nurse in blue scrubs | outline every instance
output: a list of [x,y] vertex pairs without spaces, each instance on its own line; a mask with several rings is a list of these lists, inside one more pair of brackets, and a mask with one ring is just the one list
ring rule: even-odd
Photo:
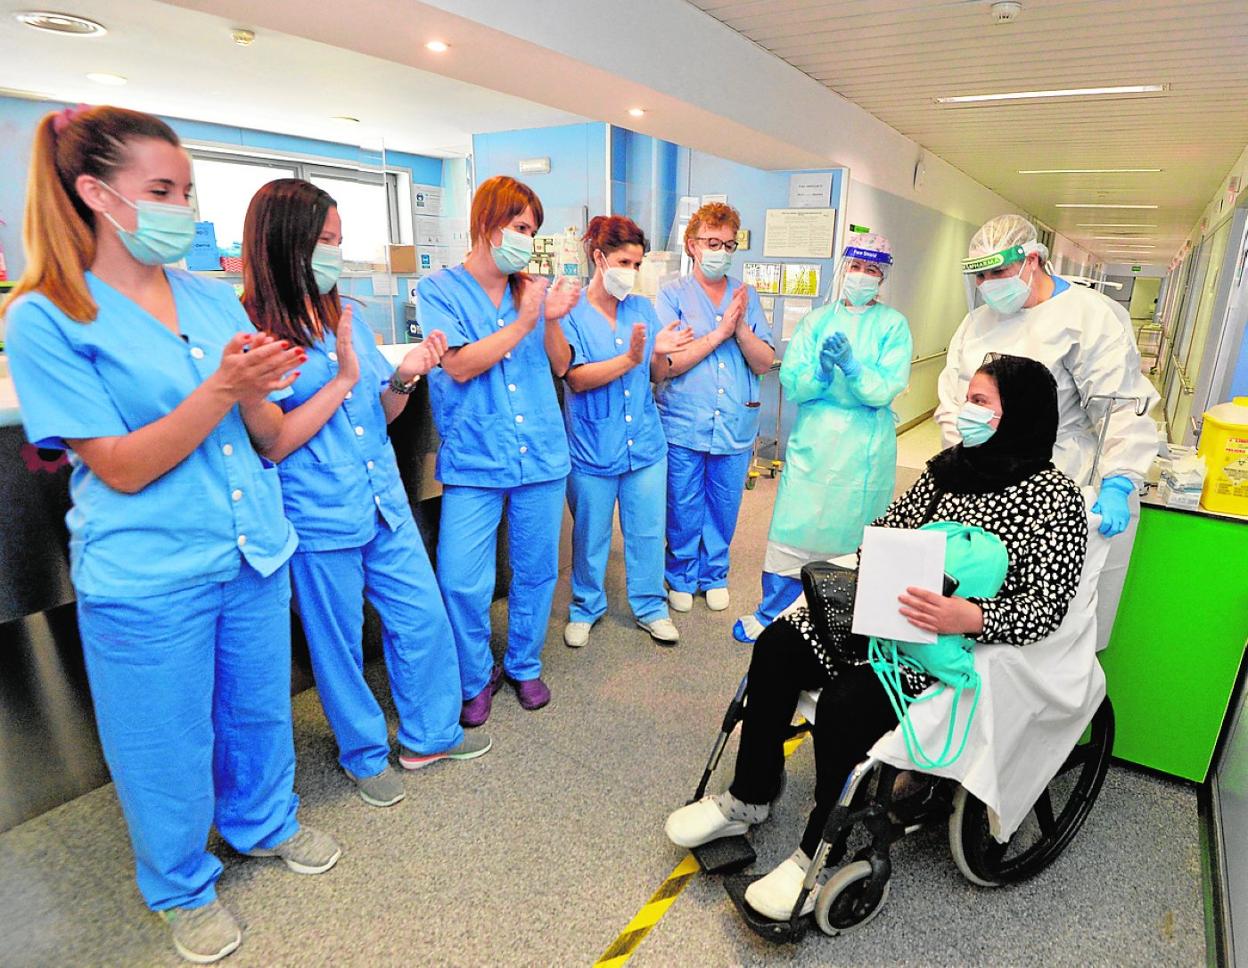
[[565,413],[572,467],[568,483],[568,501],[574,522],[573,543],[572,602],[563,640],[572,648],[586,645],[592,625],[606,613],[605,575],[617,502],[624,544],[628,601],[637,624],[662,645],[675,645],[680,636],[669,616],[663,585],[664,499],[667,483],[667,444],[650,388],[651,378],[661,379],[667,374],[669,354],[676,353],[693,338],[675,322],[661,329],[649,299],[631,294],[645,251],[645,235],[633,221],[623,216],[597,216],[590,223],[583,242],[596,274],[577,304],[563,319],[563,330],[572,349],[571,367],[566,375]]
[[[441,330],[449,344],[440,369],[430,374],[431,397],[441,442],[436,471],[443,486],[437,572],[458,649],[463,701],[461,724],[472,727],[485,723],[504,674],[514,684],[522,708],[536,710],[550,702],[550,691],[541,678],[541,658],[557,576],[559,534],[570,457],[553,378],[565,375],[572,354],[559,322],[579,297],[579,284],[547,286],[547,280],[526,275],[534,237],[544,218],[540,201],[531,188],[507,176],[496,176],[479,185],[470,212],[471,250],[463,263],[420,280],[417,309],[423,331]],[[490,647],[490,607],[495,585],[497,537],[505,509],[512,576],[508,600],[508,643],[501,667],[495,664]]]
[[242,942],[240,926],[215,896],[222,864],[205,849],[211,826],[240,854],[281,857],[295,872],[315,875],[331,868],[342,852],[332,839],[297,822],[290,698],[289,560],[297,535],[283,514],[277,470],[252,449],[281,423],[280,409],[267,398],[285,395],[304,354],[298,347],[256,333],[229,286],[161,267],[186,255],[194,235],[190,160],[167,124],[152,116],[106,106],[47,115],[37,128],[26,200],[27,270],[4,308],[9,359],[27,435],[36,446],[70,450],[72,508],[67,517],[79,625],[100,738],[135,851],[138,884],[145,901],[171,925],[175,948],[186,959],[205,964],[226,956]]
[[661,290],[656,307],[660,324],[679,323],[692,329],[694,340],[672,359],[672,367],[655,392],[668,444],[667,535],[666,575],[672,609],[689,612],[696,592],[703,591],[710,610],[721,611],[728,607],[729,548],[734,533],[759,419],[759,378],[774,360],[774,341],[755,290],[728,276],[741,220],[735,209],[718,202],[703,205],[688,221],[684,248],[694,263],[693,273]]
[[403,411],[418,381],[436,365],[447,345],[443,333],[433,330],[393,368],[382,355],[363,320],[353,322],[353,307],[339,300],[337,285],[342,266],[342,229],[335,200],[307,181],[283,178],[264,185],[251,201],[244,229],[244,306],[257,329],[304,348],[308,357],[282,406],[285,415],[279,435],[262,453],[279,465],[286,514],[299,534],[300,544],[290,562],[295,604],[303,624],[321,702],[339,745],[339,762],[366,803],[383,808],[404,799],[404,786],[389,764],[390,745],[386,718],[363,675],[363,599],[373,604],[381,620],[383,649],[398,718],[399,764],[412,771],[442,760],[468,761],[490,750],[490,738],[482,733],[466,738],[460,724],[460,676],[450,623],[402,482],[386,426]]

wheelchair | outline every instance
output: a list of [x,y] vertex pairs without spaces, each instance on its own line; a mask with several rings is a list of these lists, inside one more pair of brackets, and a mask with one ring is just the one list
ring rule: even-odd
[[[1092,809],[1107,773],[1113,747],[1114,717],[1109,697],[1105,697],[1080,739],[1016,832],[1002,845],[991,834],[988,808],[954,780],[897,768],[870,757],[851,770],[823,832],[822,837],[788,921],[774,921],[753,910],[745,901],[745,891],[756,878],[739,872],[755,862],[756,854],[745,835],[718,839],[691,850],[705,872],[728,875],[723,885],[736,908],[753,932],[773,943],[798,942],[814,923],[825,935],[836,936],[867,924],[878,915],[889,895],[892,845],[916,831],[945,823],[954,864],[971,883],[990,889],[1029,879],[1053,863],[1076,835]],[[747,703],[747,678],[743,678],[732,700],[691,803],[700,800]],[[794,737],[811,729],[817,693],[803,693],[795,711]],[[868,840],[843,863],[851,833],[864,830]],[[913,788],[907,795],[896,795],[901,774]],[[801,914],[811,894],[816,895],[813,914]],[[833,872],[820,884],[821,877],[828,868]]]

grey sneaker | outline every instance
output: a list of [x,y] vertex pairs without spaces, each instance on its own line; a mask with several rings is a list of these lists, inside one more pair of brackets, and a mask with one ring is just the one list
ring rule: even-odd
[[161,917],[171,926],[174,946],[180,956],[186,960],[198,964],[209,964],[221,960],[238,948],[242,939],[241,929],[233,916],[220,901],[215,899],[208,904],[194,908],[173,908],[160,912]]
[[344,771],[356,785],[359,795],[367,804],[377,807],[389,807],[405,799],[405,791],[401,779],[388,764],[380,773],[370,777],[357,777],[348,771]]
[[341,847],[328,835],[310,827],[301,827],[297,833],[273,848],[249,851],[246,856],[257,857],[280,857],[292,871],[302,874],[321,874],[331,869],[341,856]]
[[406,770],[417,770],[442,760],[470,760],[481,756],[488,752],[492,746],[490,735],[476,731],[469,733],[465,733],[464,738],[458,746],[436,753],[420,754],[401,746],[399,758],[400,765]]

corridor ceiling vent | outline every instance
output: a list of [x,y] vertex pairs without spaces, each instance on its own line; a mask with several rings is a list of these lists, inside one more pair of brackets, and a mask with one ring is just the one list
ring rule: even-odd
[[47,32],[80,37],[98,37],[107,33],[106,27],[97,22],[86,18],[64,13],[28,10],[15,12],[13,17],[30,28]]

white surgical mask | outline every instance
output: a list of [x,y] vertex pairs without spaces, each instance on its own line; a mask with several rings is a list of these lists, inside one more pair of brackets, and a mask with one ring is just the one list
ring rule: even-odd
[[853,306],[857,307],[866,305],[878,296],[881,282],[880,278],[864,272],[853,271],[846,273],[842,287],[842,293],[845,299]]
[[616,299],[622,301],[631,293],[636,283],[637,270],[623,267],[612,267],[603,270],[603,285],[607,292]]
[[1013,276],[996,279],[988,279],[979,285],[979,289],[987,305],[1002,316],[1012,316],[1020,311],[1031,294],[1031,285],[1023,279],[1021,272]]

